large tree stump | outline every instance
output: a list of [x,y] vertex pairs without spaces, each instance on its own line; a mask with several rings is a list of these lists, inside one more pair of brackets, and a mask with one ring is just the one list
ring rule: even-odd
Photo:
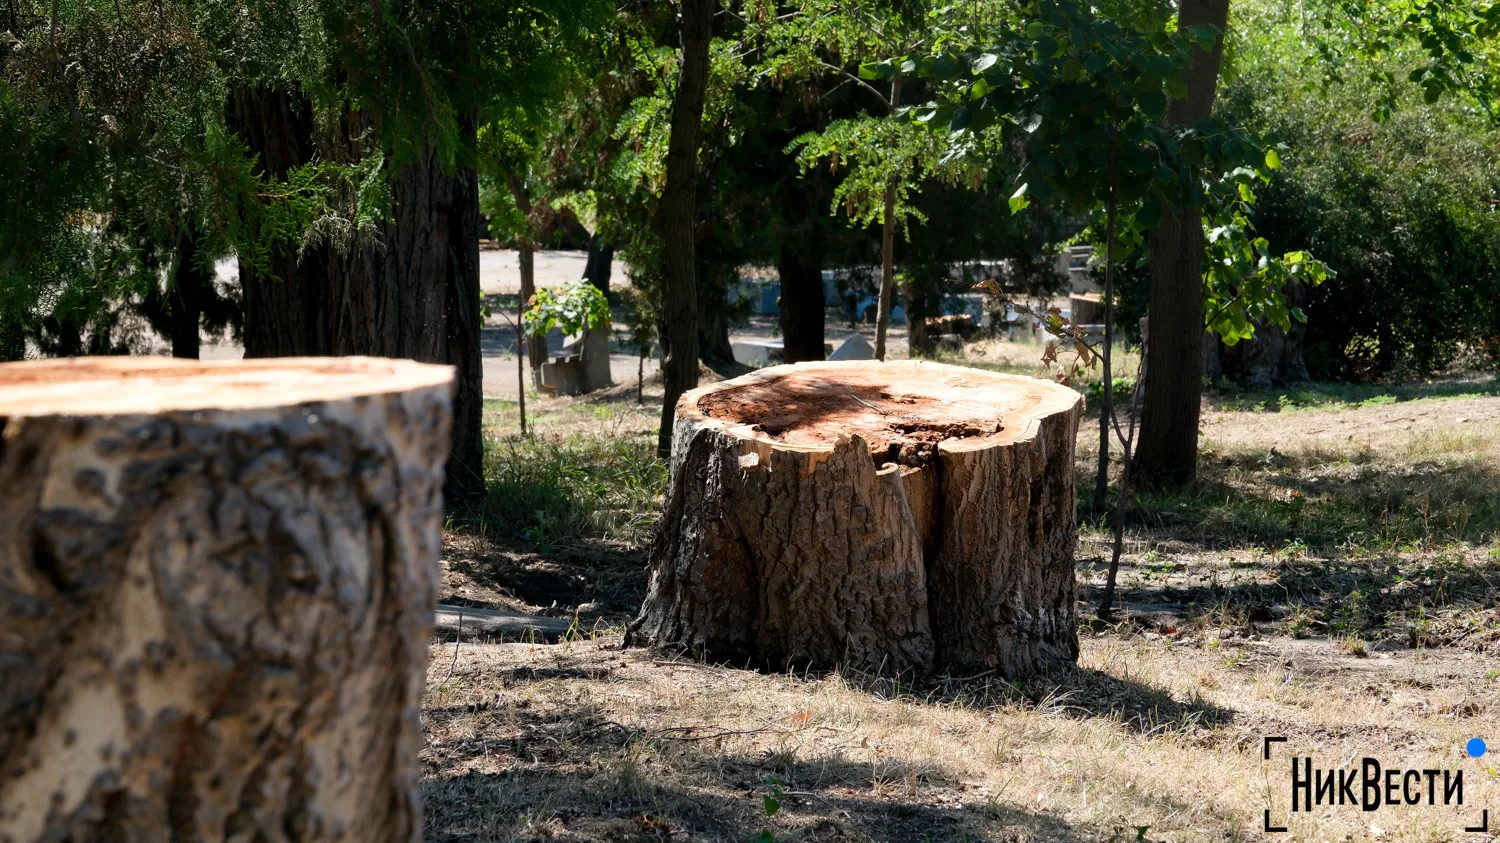
[[95,358],[0,365],[0,742],[0,841],[420,841],[419,711],[437,580],[444,462],[449,447],[451,368],[372,358],[281,359],[214,364],[151,358]]
[[683,648],[711,659],[772,667],[849,665],[885,671],[924,670],[936,666],[993,668],[1010,677],[1077,657],[1073,562],[1076,533],[1073,454],[1082,398],[1067,387],[1027,378],[924,362],[838,362],[774,367],[689,392],[677,404],[669,493],[650,559],[650,592],[626,643]]

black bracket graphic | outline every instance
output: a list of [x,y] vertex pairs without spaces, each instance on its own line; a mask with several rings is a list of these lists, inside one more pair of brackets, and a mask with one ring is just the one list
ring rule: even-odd
[[[1271,812],[1268,807],[1264,813],[1264,817],[1263,830],[1268,833],[1284,833],[1288,831],[1288,827],[1282,826],[1272,826],[1271,821]],[[1283,736],[1277,737],[1272,737],[1268,736],[1264,737],[1263,754],[1264,760],[1270,761],[1271,743],[1286,743],[1288,738]]]
[[1288,737],[1264,737],[1263,759],[1267,761],[1270,761],[1270,748],[1272,743],[1284,743],[1288,741]]
[[1465,828],[1464,832],[1476,832],[1487,833],[1489,830],[1489,813],[1487,808],[1482,811],[1482,823],[1478,826]]

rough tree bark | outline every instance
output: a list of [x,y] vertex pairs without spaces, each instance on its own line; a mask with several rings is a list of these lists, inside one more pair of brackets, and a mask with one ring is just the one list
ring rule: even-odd
[[779,320],[783,341],[783,360],[788,363],[823,360],[825,355],[825,292],[822,275],[822,261],[817,249],[810,243],[803,250],[785,243],[778,252],[777,267],[781,286]]
[[682,52],[672,109],[664,188],[660,206],[660,217],[665,256],[660,322],[658,332],[662,353],[661,369],[664,387],[664,402],[658,438],[658,453],[666,457],[672,450],[672,413],[678,397],[698,383],[696,268],[696,195],[698,140],[709,67],[709,48],[718,0],[681,0],[679,28]]
[[992,668],[1012,678],[1076,656],[1073,559],[1076,530],[1072,455],[1082,402],[1077,392],[1048,382],[930,363],[802,363],[775,367],[686,393],[678,403],[668,499],[650,557],[650,593],[627,635],[627,644],[680,648],[713,660],[775,668],[849,665],[877,671],[924,671],[936,666]]
[[[243,335],[247,358],[327,355],[332,353],[327,328],[327,247],[318,244],[301,253],[296,243],[273,248],[266,267],[259,268],[242,258],[239,263],[244,318]],[[289,170],[314,160],[312,104],[297,90],[256,86],[235,88],[228,99],[227,122],[257,157],[260,172],[273,178],[285,178]]]
[[442,465],[448,448],[451,369],[367,358],[200,363],[158,358],[85,358],[0,365],[1,484],[9,491],[0,506],[0,757],[0,840],[12,843],[177,840],[421,841],[419,716],[440,554]]
[[[1150,378],[1146,380],[1139,445],[1132,470],[1137,484],[1171,489],[1195,482],[1202,383],[1202,352],[1204,309],[1202,286],[1203,234],[1197,209],[1168,209],[1150,236],[1151,270],[1149,309],[1154,341],[1147,350]],[[1171,101],[1166,119],[1170,124],[1190,124],[1210,116],[1216,87],[1230,0],[1182,0],[1179,13],[1179,31],[1206,24],[1217,27],[1221,34],[1212,51],[1198,50],[1184,77],[1188,97]]]
[[[479,217],[477,176],[471,168],[445,169],[430,143],[420,158],[402,167],[390,180],[394,222],[379,225],[379,245],[361,244],[342,252],[325,243],[299,254],[295,246],[277,251],[270,257],[272,275],[262,274],[241,260],[246,358],[353,355],[396,357],[455,366],[457,377],[446,491],[449,500],[471,500],[483,494],[482,388],[478,264]],[[290,168],[311,161],[315,153],[310,104],[297,92],[278,89],[238,89],[230,100],[231,126],[245,139],[266,172],[282,178]]]
[[477,174],[471,169],[447,170],[430,144],[419,160],[409,163],[391,178],[394,222],[381,224],[381,245],[365,245],[329,260],[329,354],[401,358],[455,366],[456,382],[453,406],[454,441],[448,462],[445,495],[451,500],[471,500],[483,495],[482,360],[480,354],[479,219]]

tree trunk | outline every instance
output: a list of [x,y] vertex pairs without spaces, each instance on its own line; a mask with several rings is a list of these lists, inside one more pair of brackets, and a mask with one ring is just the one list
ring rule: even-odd
[[650,591],[640,615],[630,626],[626,644],[680,648],[712,660],[774,668],[851,666],[897,672],[942,666],[991,668],[1008,677],[1027,675],[1052,662],[1076,660],[1073,559],[1076,528],[1072,456],[1082,399],[1071,389],[1037,380],[922,362],[861,362],[781,365],[686,393],[678,404],[667,504],[650,554]]
[[[1267,322],[1255,321],[1255,336],[1231,346],[1225,344],[1215,336],[1205,336],[1205,374],[1211,381],[1225,376],[1240,385],[1252,389],[1265,389],[1310,380],[1303,355],[1307,324],[1293,319],[1289,331]],[[1294,279],[1287,283],[1284,293],[1288,307],[1306,306],[1306,292],[1301,282]]]
[[931,353],[932,341],[927,332],[928,303],[929,299],[925,285],[915,278],[909,278],[903,286],[903,293],[905,301],[905,313],[908,332],[908,355],[914,359]]
[[696,195],[698,139],[709,67],[709,53],[713,19],[719,0],[681,0],[679,5],[682,54],[672,110],[664,189],[660,209],[665,258],[659,340],[662,350],[661,368],[665,394],[658,438],[658,453],[665,458],[672,450],[672,416],[678,397],[698,383],[696,272]]
[[825,292],[822,275],[822,257],[815,248],[806,248],[805,252],[792,245],[784,244],[778,252],[777,267],[781,286],[779,319],[783,342],[783,360],[788,363],[823,360],[825,355]]
[[483,494],[481,413],[482,409],[482,363],[479,346],[480,304],[478,239],[479,223],[477,176],[470,168],[447,172],[430,144],[420,159],[407,165],[391,178],[394,222],[380,225],[381,243],[357,248],[333,263],[329,275],[331,354],[393,357],[452,365],[456,370],[453,421],[454,441],[447,469],[446,496],[451,500],[471,500]]
[[[524,242],[518,246],[519,290],[520,312],[524,313],[529,306],[529,302],[536,291],[535,280],[535,249],[530,244]],[[540,376],[536,373],[548,358],[547,341],[546,336],[528,336],[524,345],[524,355],[527,359],[533,374],[533,382],[540,384]],[[526,383],[520,383],[520,390],[525,391]],[[518,354],[523,353],[518,348]]]
[[11,492],[0,505],[0,666],[0,839],[13,843],[175,840],[421,841],[421,705],[440,550],[442,464],[448,447],[451,369],[402,361],[349,359],[190,363],[162,358],[86,358],[0,365],[0,407],[6,408],[0,482]]
[[[246,358],[328,355],[332,353],[328,334],[327,269],[327,246],[317,245],[300,254],[297,243],[272,247],[265,266],[258,266],[241,256],[239,266],[244,317],[243,332]],[[260,173],[282,180],[290,170],[314,159],[312,107],[300,92],[282,88],[244,87],[232,90],[226,120],[258,160]]]
[[[886,187],[884,196],[882,238],[882,263],[881,280],[877,301],[877,314],[875,348],[875,358],[880,361],[885,361],[887,335],[894,291],[894,249],[896,185],[890,182]],[[899,103],[901,78],[892,78],[890,108],[893,113]]]
[[728,293],[729,276],[735,274],[735,269],[700,262],[697,273],[698,335],[699,358],[715,370],[735,363],[732,346],[729,339],[729,316]]
[[595,234],[590,236],[588,242],[586,264],[582,278],[604,293],[609,294],[614,253],[614,248],[604,242]]
[[178,240],[177,265],[172,285],[167,294],[167,313],[173,358],[199,359],[201,350],[200,327],[205,299],[214,294],[214,274],[200,265],[197,239],[186,234]]
[[[1202,382],[1203,296],[1202,285],[1203,233],[1197,208],[1167,209],[1158,227],[1150,234],[1151,272],[1149,310],[1154,340],[1147,350],[1150,378],[1146,380],[1140,445],[1135,454],[1134,477],[1137,484],[1168,489],[1191,485],[1195,480]],[[1211,51],[1198,51],[1184,76],[1188,97],[1170,102],[1167,119],[1170,124],[1188,125],[1210,116],[1224,43],[1221,36]],[[1179,32],[1200,25],[1214,25],[1223,33],[1227,24],[1229,0],[1182,0],[1179,16]]]

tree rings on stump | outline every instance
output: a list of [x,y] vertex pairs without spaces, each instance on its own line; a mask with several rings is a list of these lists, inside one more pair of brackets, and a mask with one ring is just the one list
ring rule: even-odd
[[770,667],[849,665],[881,671],[982,668],[1020,677],[1052,663],[1077,660],[1073,562],[1076,533],[1073,454],[1082,397],[1067,387],[1038,380],[930,362],[813,362],[774,367],[689,392],[677,404],[668,498],[650,556],[650,590],[641,613],[628,630],[627,643],[682,648],[709,659]]
[[0,364],[0,643],[0,841],[286,840],[420,842],[420,710],[438,577],[444,463],[449,449],[452,368],[363,357],[212,362],[113,357]]

